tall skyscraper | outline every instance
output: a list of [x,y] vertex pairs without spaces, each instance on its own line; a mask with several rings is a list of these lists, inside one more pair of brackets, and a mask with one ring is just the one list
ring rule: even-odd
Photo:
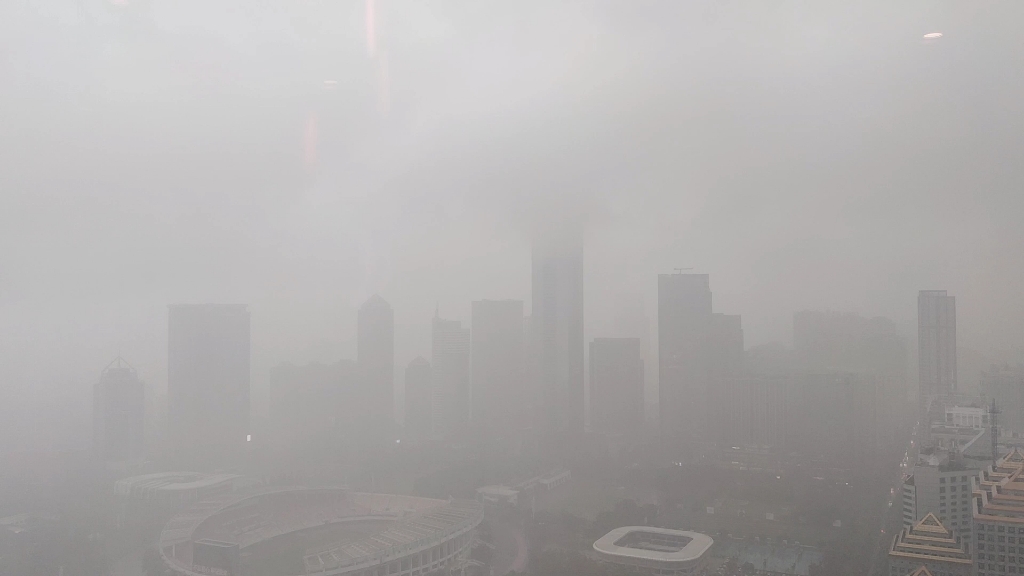
[[919,384],[919,393],[922,400],[928,396],[955,392],[957,388],[956,312],[955,297],[947,295],[946,290],[921,290],[918,297]]
[[676,274],[659,274],[658,291],[659,376],[659,408],[661,435],[666,448],[678,449],[680,442],[699,441],[708,429],[709,384],[711,379],[710,338],[712,327],[712,295],[707,274]]
[[175,458],[182,464],[201,467],[216,467],[231,463],[239,456],[250,432],[250,314],[246,305],[199,304],[195,305],[170,305],[169,310],[168,368],[168,435]]
[[490,431],[503,432],[524,422],[527,400],[524,389],[524,367],[523,302],[516,300],[491,301],[485,300],[472,302],[472,418],[477,428]]
[[642,428],[644,413],[644,374],[642,342],[640,338],[596,338],[590,344],[589,362],[590,366],[590,426],[594,431],[611,435],[632,435]]
[[462,327],[458,320],[443,320],[436,312],[432,326],[432,358],[434,405],[433,418],[433,429],[436,434],[446,435],[462,430],[468,421],[470,406],[470,354],[471,346],[470,329]]
[[536,358],[539,380],[540,406],[543,413],[540,418],[541,430],[549,437],[568,441],[583,434],[585,415],[584,390],[584,312],[583,252],[581,247],[569,247],[535,246],[532,255],[532,280],[531,347],[540,356]]
[[99,381],[94,385],[93,428],[94,453],[100,458],[107,461],[124,461],[142,458],[144,450],[144,417],[145,412],[144,385],[139,379],[135,369],[119,356],[102,371]]
[[430,438],[432,434],[432,414],[433,402],[432,379],[432,368],[429,362],[421,357],[417,357],[408,364],[405,373],[405,436],[410,439],[417,440],[424,440]]
[[357,322],[357,365],[361,378],[360,388],[364,410],[364,430],[373,437],[389,439],[393,434],[395,425],[394,406],[394,315],[391,305],[376,293],[359,308]]

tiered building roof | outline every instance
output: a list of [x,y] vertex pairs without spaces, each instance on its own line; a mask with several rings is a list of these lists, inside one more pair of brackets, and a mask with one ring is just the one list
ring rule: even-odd
[[905,561],[917,564],[970,567],[972,563],[971,557],[960,538],[952,531],[944,526],[933,514],[929,513],[911,528],[904,528],[894,538],[889,554],[890,561]]

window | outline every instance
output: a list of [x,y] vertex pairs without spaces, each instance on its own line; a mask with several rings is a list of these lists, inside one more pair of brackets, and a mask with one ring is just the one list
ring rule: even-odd
[[944,486],[939,488],[939,493],[945,493],[945,488]]
[[939,479],[940,484],[945,484],[946,480],[944,477]]

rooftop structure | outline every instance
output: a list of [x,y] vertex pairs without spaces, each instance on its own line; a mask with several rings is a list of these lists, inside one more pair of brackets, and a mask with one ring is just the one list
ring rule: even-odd
[[971,556],[956,532],[945,527],[934,515],[929,513],[911,528],[904,528],[894,538],[888,555],[890,576],[904,576],[913,572],[915,568],[923,566],[935,574],[945,574],[949,576],[970,576],[972,567]]
[[685,575],[698,573],[704,566],[706,555],[713,543],[712,537],[695,532],[643,526],[628,526],[614,529],[596,541],[592,547],[603,560],[660,575],[671,574]]

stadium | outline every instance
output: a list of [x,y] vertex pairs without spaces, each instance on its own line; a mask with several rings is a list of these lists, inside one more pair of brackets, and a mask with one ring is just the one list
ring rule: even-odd
[[219,495],[199,503],[171,519],[164,528],[158,540],[163,562],[178,576],[300,576],[311,575],[334,576],[418,576],[458,566],[467,556],[472,544],[473,531],[483,519],[483,509],[479,503],[355,492],[342,488],[276,488],[247,494],[233,493]]
[[634,572],[663,576],[681,576],[700,573],[705,567],[706,555],[713,543],[712,537],[696,532],[645,526],[627,526],[614,529],[594,543],[593,547],[598,556],[608,562],[631,568]]

